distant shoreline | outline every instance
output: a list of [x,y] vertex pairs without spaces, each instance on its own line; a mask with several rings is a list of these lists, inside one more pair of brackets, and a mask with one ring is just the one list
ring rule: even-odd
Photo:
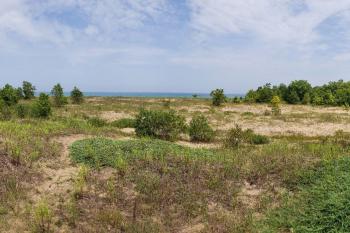
[[[130,97],[151,98],[193,98],[193,95],[197,95],[197,98],[210,98],[210,93],[179,93],[173,92],[175,93],[167,92],[84,92],[84,95],[88,97]],[[246,95],[242,94],[226,94],[226,96],[231,98],[238,97],[243,97]],[[71,94],[68,92],[63,93],[67,96]],[[36,92],[36,96],[37,95],[41,92]],[[46,92],[44,93],[48,93],[50,92]]]

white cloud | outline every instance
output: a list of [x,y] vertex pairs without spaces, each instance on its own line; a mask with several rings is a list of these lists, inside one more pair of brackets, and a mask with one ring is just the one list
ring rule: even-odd
[[335,16],[342,16],[344,12],[349,11],[350,7],[350,0],[188,0],[193,13],[191,19],[191,23],[194,28],[200,32],[208,35],[217,34],[236,34],[251,33],[265,40],[276,42],[281,42],[306,44],[317,40],[320,36],[316,29],[326,20]]
[[[132,0],[42,0],[38,1],[30,0],[2,0],[0,3],[0,33],[2,37],[6,36],[15,35],[22,37],[21,39],[32,41],[45,41],[60,44],[82,39],[87,36],[94,36],[98,35],[107,38],[118,34],[122,29],[135,29],[143,26],[145,21],[153,19],[160,15],[163,10],[166,6],[166,0],[142,0],[138,1]],[[71,11],[83,15],[86,25],[82,28],[77,28],[71,24],[54,17],[53,15]]]

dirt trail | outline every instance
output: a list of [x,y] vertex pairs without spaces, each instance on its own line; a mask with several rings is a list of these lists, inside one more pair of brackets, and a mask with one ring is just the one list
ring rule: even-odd
[[56,159],[49,160],[41,164],[40,169],[44,180],[38,185],[37,185],[33,194],[31,197],[34,202],[47,198],[51,201],[53,197],[60,199],[64,198],[68,195],[71,190],[73,182],[73,179],[76,175],[78,171],[78,167],[72,164],[69,157],[69,147],[73,142],[90,137],[86,135],[71,135],[69,136],[64,136],[52,139],[56,142],[62,144],[62,152],[60,156]]

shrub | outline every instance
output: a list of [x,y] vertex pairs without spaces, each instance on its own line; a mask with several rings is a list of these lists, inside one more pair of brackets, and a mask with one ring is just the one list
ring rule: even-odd
[[74,87],[74,88],[71,92],[71,93],[70,97],[73,104],[81,104],[84,100],[84,96],[82,92],[76,87]]
[[281,113],[280,102],[281,104],[280,98],[277,96],[273,96],[273,97],[270,103],[271,105],[271,111],[273,115],[280,115]]
[[226,135],[224,142],[224,146],[228,148],[234,148],[239,146],[244,140],[244,132],[241,127],[237,124],[236,125],[234,128],[230,129]]
[[111,125],[118,128],[135,128],[136,120],[131,118],[122,118],[124,119],[120,119],[112,122]]
[[25,81],[23,81],[22,87],[23,95],[24,99],[32,99],[34,96],[36,88],[29,82]]
[[175,113],[175,111],[170,111],[148,110],[141,110],[136,118],[135,127],[136,133],[138,137],[147,136],[161,139],[170,140],[175,140],[180,133],[184,132],[185,128],[185,119],[181,116]]
[[249,129],[243,130],[238,126],[240,125],[236,125],[234,129],[229,130],[224,141],[224,146],[228,148],[233,148],[237,147],[243,143],[247,143],[255,145],[264,144],[266,144],[270,142],[269,138],[268,137],[263,135],[255,134],[253,130]]
[[189,128],[189,133],[191,140],[191,141],[200,142],[208,142],[212,140],[214,136],[214,132],[212,128],[210,126],[206,117],[202,115],[197,115],[191,120]]
[[249,140],[251,145],[252,144],[258,145],[263,144],[267,144],[271,141],[270,140],[267,136],[257,134],[253,134],[253,136],[252,134]]
[[38,99],[34,104],[32,110],[32,115],[35,117],[46,118],[50,116],[51,114],[51,106],[48,95],[44,93],[41,93]]
[[10,85],[8,84],[6,84],[3,89],[0,90],[0,97],[5,105],[9,106],[17,104],[17,103],[19,99],[17,90]]
[[22,118],[24,118],[29,114],[30,110],[29,106],[24,104],[18,104],[15,109],[16,111],[17,117]]
[[53,212],[49,206],[46,201],[42,201],[35,207],[34,212],[33,221],[33,230],[34,232],[38,232],[47,233],[52,232],[51,225],[52,224]]
[[54,104],[55,106],[60,107],[66,104],[67,104],[67,99],[64,95],[63,89],[60,84],[56,84],[51,91],[51,95],[53,96]]
[[92,117],[88,119],[88,123],[92,126],[95,127],[102,127],[106,125],[107,124],[106,121],[98,117]]
[[212,98],[212,104],[215,106],[219,106],[225,102],[226,102],[226,96],[224,94],[224,90],[222,89],[215,89],[217,90],[213,90],[210,95]]

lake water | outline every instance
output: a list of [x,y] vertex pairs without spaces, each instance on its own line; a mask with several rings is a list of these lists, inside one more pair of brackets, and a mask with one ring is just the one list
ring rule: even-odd
[[[177,93],[163,92],[165,93],[157,92],[84,92],[85,97],[86,96],[92,96],[113,97],[140,97],[167,98],[192,98],[193,94],[195,94],[200,98],[210,98],[210,94],[208,93]],[[236,97],[242,97],[245,95],[241,94],[226,94],[226,96],[231,98]],[[69,96],[69,93],[65,93],[68,94]]]
[[[155,98],[192,98],[194,94],[195,94],[200,98],[210,98],[210,94],[209,93],[184,93],[158,92],[84,92],[85,97],[86,96],[109,97],[134,97]],[[236,97],[244,97],[244,94],[226,94],[226,96],[231,98]],[[71,94],[68,92],[64,92],[65,96],[69,96]],[[36,93],[37,97],[40,93]],[[49,92],[45,92],[45,93],[50,94]]]

